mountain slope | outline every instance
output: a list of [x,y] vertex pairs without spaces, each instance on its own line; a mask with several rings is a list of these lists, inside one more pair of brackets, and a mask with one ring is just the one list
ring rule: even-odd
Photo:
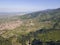
[[[0,39],[1,38],[0,40],[3,41],[9,40],[8,41],[10,42],[7,44],[12,43],[12,45],[16,45],[14,44],[19,45],[21,45],[19,44],[24,45],[22,44],[28,45],[29,40],[31,43],[34,38],[42,40],[44,42],[52,40],[53,41],[60,40],[60,19],[59,21],[60,17],[60,8],[56,9],[50,9],[52,10],[48,9],[50,10],[46,10],[35,12],[30,13],[23,15],[19,16],[15,16],[8,19],[8,21],[6,20],[8,22],[10,22],[6,24],[12,25],[11,26],[16,24],[16,22],[16,21],[20,20],[22,21],[22,23],[19,21],[17,24],[20,25],[20,22],[21,24],[22,25],[15,28],[11,30],[9,29],[10,30],[6,29],[1,31],[0,32],[2,32]],[[12,23],[12,20],[14,24],[10,24],[11,21]],[[2,43],[4,44],[5,42]],[[3,36],[3,40],[2,39]],[[6,19],[7,19],[7,18],[6,17]],[[4,20],[4,19],[3,18],[3,20]],[[14,23],[14,21],[15,21],[15,22]],[[5,24],[5,23],[4,22],[4,24]]]
[[59,25],[59,29],[60,27],[60,8],[56,9],[46,10],[36,12],[30,13],[19,17],[23,20],[27,20],[27,22],[30,21],[36,23],[41,23],[39,22],[47,23],[51,23],[53,25]]

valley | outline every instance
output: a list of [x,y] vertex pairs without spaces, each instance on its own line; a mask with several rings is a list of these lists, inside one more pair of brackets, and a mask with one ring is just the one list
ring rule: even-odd
[[[56,42],[56,41],[60,40],[60,8],[57,9],[47,10],[40,11],[29,13],[22,15],[8,16],[6,18],[6,16],[2,18],[2,17],[1,15],[0,22],[0,45],[2,44],[3,45],[29,45],[29,40],[32,45],[32,41],[35,39],[40,40],[43,42],[47,42],[52,41]],[[8,42],[7,43],[7,41],[8,41]],[[1,42],[2,42],[2,43],[1,44]]]

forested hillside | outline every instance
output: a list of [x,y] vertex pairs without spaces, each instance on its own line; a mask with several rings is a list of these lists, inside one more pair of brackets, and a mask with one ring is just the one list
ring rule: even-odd
[[[40,41],[43,42],[43,45],[48,45],[44,42],[50,42],[51,41],[55,42],[60,41],[60,8],[56,9],[51,9],[40,11],[34,12],[19,16],[15,16],[3,18],[0,18],[0,45],[27,45],[31,44],[32,45],[33,40],[35,39]],[[2,30],[3,27],[7,27],[3,29]],[[11,28],[14,27],[13,29]],[[57,45],[57,44],[56,43],[56,45]]]

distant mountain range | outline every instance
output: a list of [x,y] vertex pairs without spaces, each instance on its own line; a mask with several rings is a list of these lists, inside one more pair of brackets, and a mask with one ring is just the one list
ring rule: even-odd
[[23,19],[30,19],[34,18],[41,21],[48,20],[59,20],[60,18],[60,8],[56,9],[46,10],[34,12],[26,14],[20,17]]
[[0,15],[22,15],[26,14],[26,12],[0,12]]

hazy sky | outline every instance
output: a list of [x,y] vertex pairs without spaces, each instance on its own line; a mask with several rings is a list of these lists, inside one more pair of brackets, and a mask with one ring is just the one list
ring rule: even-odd
[[60,0],[0,0],[0,12],[23,12],[36,11],[47,9],[49,9],[60,8]]

